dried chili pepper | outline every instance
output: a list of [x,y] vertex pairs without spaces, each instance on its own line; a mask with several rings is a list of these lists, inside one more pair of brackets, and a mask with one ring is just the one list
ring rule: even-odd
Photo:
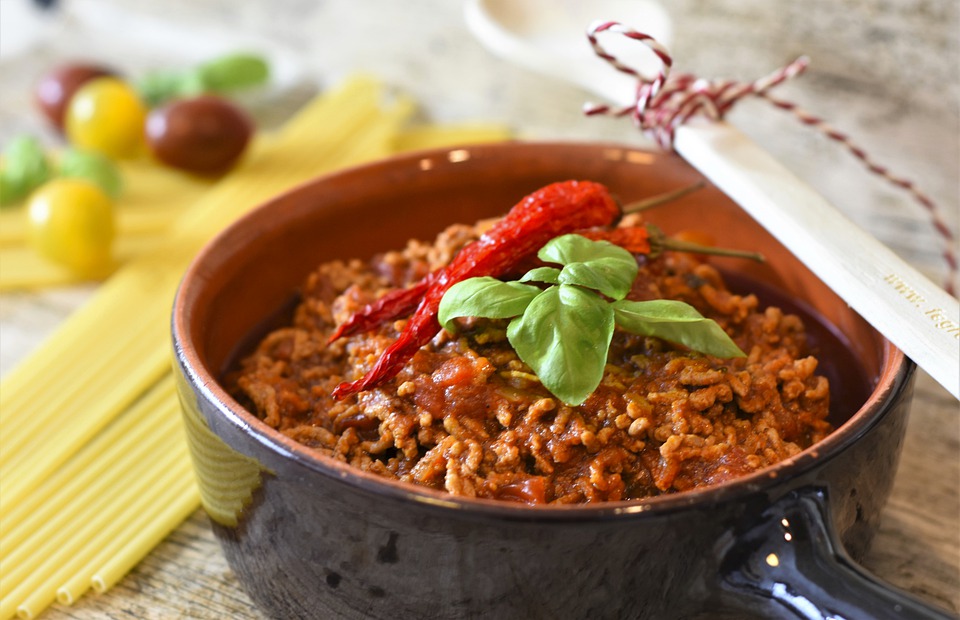
[[564,234],[575,232],[593,239],[609,240],[635,254],[655,254],[665,249],[672,249],[757,258],[756,254],[673,242],[654,226],[646,225],[609,229],[627,211],[642,210],[693,191],[702,185],[697,184],[621,208],[604,185],[588,181],[567,181],[549,185],[525,197],[480,238],[464,247],[449,265],[428,275],[409,288],[389,293],[360,310],[337,328],[330,340],[370,330],[390,320],[414,313],[397,340],[386,349],[369,372],[358,381],[341,383],[333,390],[333,397],[339,398],[377,386],[394,377],[419,349],[430,341],[440,330],[437,314],[442,296],[452,285],[468,278],[480,276],[501,277],[536,260],[536,252],[551,239]]
[[583,231],[578,231],[578,234],[595,241],[606,241],[623,248],[633,254],[651,254],[651,247],[650,232],[646,225],[628,226],[609,229],[603,229]]
[[[388,293],[355,313],[337,328],[328,341],[332,342],[342,337],[371,330],[389,321],[412,313],[416,308],[436,276],[441,272],[439,270],[428,275],[408,288]],[[648,241],[649,233],[641,227],[629,233],[618,232],[619,229],[576,231],[593,239],[606,239],[636,254],[645,254],[651,251]],[[704,182],[696,182],[691,185],[650,197],[627,205],[622,209],[622,213],[637,213],[680,198],[704,187]],[[509,270],[517,275],[540,264],[535,255],[531,254],[525,257],[516,258]],[[529,202],[525,198],[515,209]],[[499,274],[483,274],[486,275],[508,275],[504,272]],[[615,220],[607,223],[612,225]]]
[[[371,370],[360,380],[342,383],[335,388],[332,396],[339,398],[374,387],[394,377],[422,346],[429,342],[440,330],[437,312],[442,295],[455,283],[476,276],[498,276],[537,251],[550,239],[570,232],[613,224],[621,217],[621,209],[606,187],[598,183],[586,181],[568,181],[549,185],[525,197],[502,219],[476,241],[464,247],[449,265],[432,274],[416,310],[397,340],[386,349]],[[417,296],[413,294],[398,293],[392,300],[382,304],[375,303],[361,311],[353,327],[337,331],[333,339],[345,333],[354,333],[401,315]],[[423,281],[411,288],[424,288]]]
[[409,288],[396,290],[385,294],[374,302],[365,306],[362,310],[351,315],[346,321],[339,325],[328,341],[332,342],[342,337],[369,331],[386,322],[409,314],[415,310],[431,284],[434,274],[430,273]]

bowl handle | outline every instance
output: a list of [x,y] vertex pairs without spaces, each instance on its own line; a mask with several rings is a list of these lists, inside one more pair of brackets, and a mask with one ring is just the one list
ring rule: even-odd
[[862,568],[847,554],[834,529],[829,509],[827,489],[815,487],[806,487],[788,493],[718,544],[722,606],[731,606],[749,616],[810,618],[937,619],[948,619],[952,616],[879,579]]

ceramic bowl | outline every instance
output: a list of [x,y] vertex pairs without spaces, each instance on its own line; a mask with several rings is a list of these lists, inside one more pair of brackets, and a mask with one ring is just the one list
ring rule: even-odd
[[842,617],[882,617],[899,609],[923,609],[917,602],[866,574],[853,562],[867,550],[892,483],[907,419],[914,367],[904,355],[877,333],[766,232],[712,186],[651,213],[650,218],[667,232],[708,228],[727,246],[764,252],[767,263],[720,259],[718,267],[751,281],[828,322],[843,341],[832,363],[833,420],[839,429],[823,442],[776,466],[723,485],[631,503],[539,507],[455,497],[367,474],[289,440],[243,409],[225,390],[219,380],[240,349],[290,306],[303,279],[317,264],[333,258],[368,257],[381,250],[402,247],[409,238],[429,240],[446,225],[502,214],[522,196],[550,182],[575,178],[605,182],[624,203],[685,186],[701,177],[678,157],[612,144],[535,144],[511,143],[412,154],[315,179],[268,202],[226,229],[198,255],[183,279],[173,309],[173,335],[183,409],[203,502],[224,552],[243,587],[268,616],[282,618],[633,618],[783,616],[809,617],[812,609]]

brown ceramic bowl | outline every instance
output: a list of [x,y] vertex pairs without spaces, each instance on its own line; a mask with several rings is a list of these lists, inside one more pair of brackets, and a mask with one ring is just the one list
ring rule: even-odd
[[239,350],[290,304],[306,275],[319,263],[334,258],[367,257],[381,250],[402,247],[409,238],[430,239],[447,225],[502,214],[525,194],[550,182],[575,178],[605,182],[624,203],[687,185],[701,177],[678,157],[615,145],[507,144],[413,154],[316,179],[270,201],[226,230],[201,252],[185,276],[174,306],[173,331],[184,413],[205,508],[229,562],[253,600],[270,616],[336,618],[633,618],[782,616],[897,617],[902,612],[938,614],[870,577],[851,560],[865,553],[894,477],[912,388],[913,364],[866,323],[757,224],[712,186],[649,215],[667,232],[704,228],[719,234],[723,245],[761,251],[769,260],[763,265],[727,258],[717,263],[736,279],[759,283],[768,296],[823,318],[840,340],[838,347],[823,343],[834,394],[833,420],[840,428],[824,441],[779,465],[723,485],[634,503],[538,507],[455,497],[363,473],[296,443],[269,428],[232,399],[218,381]]

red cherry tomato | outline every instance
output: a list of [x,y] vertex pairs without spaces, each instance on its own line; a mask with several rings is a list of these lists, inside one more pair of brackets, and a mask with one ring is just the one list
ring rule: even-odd
[[66,112],[70,100],[76,91],[85,83],[95,78],[115,75],[110,68],[101,65],[80,63],[71,63],[56,67],[41,77],[35,88],[34,94],[36,103],[41,111],[58,130],[63,132]]
[[243,111],[233,104],[219,97],[206,95],[194,98],[178,100],[154,110],[149,114],[146,125],[147,142],[155,157],[167,165],[199,174],[217,174],[225,171],[235,164],[244,151],[253,132],[253,123]]

